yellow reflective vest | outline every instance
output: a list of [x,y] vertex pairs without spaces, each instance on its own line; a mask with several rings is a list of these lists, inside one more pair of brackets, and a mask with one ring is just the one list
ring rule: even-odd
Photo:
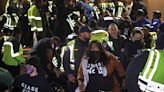
[[40,14],[39,10],[36,5],[33,5],[29,8],[28,13],[28,19],[30,23],[31,27],[31,31],[35,31],[39,32],[43,31],[42,20],[42,18]]

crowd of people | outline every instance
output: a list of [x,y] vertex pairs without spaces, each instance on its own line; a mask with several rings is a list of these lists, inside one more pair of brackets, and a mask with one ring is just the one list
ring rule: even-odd
[[[8,0],[4,14],[0,16],[0,48],[1,52],[0,55],[0,92],[164,92],[163,58],[164,50],[164,24],[161,20],[161,12],[158,10],[154,10],[152,20],[149,19],[147,15],[148,11],[142,0]],[[29,51],[25,55],[25,51],[28,47]]]

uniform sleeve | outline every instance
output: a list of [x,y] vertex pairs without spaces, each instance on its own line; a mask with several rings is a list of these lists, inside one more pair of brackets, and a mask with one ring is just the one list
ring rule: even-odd
[[134,58],[134,60],[129,63],[126,73],[126,81],[128,92],[141,92],[138,86],[138,82],[137,84],[138,80],[138,77],[140,72],[144,67],[144,66],[146,63],[148,55],[148,53],[144,52],[143,53]]
[[63,59],[63,63],[64,71],[66,75],[70,74],[70,70],[71,72],[70,67],[70,51],[67,47],[67,49],[64,53]]
[[[32,12],[35,12],[31,9],[29,9],[28,12],[28,19],[30,23],[31,27],[31,31],[36,31],[35,25],[36,27],[36,25],[34,17],[34,13]],[[32,30],[32,28],[33,28],[33,29]]]
[[15,55],[13,58],[17,60],[17,61],[21,63],[25,62],[25,58],[23,58],[23,49],[19,42],[18,41],[14,41],[12,42],[13,44],[14,53],[18,53],[18,55]]

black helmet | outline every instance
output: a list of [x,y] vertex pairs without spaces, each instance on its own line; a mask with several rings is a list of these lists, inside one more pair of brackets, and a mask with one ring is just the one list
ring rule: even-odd
[[153,17],[156,18],[161,18],[161,12],[159,10],[155,10],[153,13]]
[[144,16],[144,12],[143,9],[138,9],[136,13],[136,16]]

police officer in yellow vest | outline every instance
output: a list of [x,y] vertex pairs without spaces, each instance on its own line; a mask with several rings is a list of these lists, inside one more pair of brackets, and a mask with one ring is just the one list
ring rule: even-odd
[[6,42],[4,42],[2,51],[3,55],[2,62],[3,60],[4,65],[3,67],[9,70],[13,76],[14,77],[15,77],[19,74],[20,70],[19,65],[25,61],[25,59],[23,57],[23,51],[22,47],[20,43],[21,32],[18,28],[14,28],[14,30],[12,34]]
[[44,14],[40,14],[45,12],[47,12],[42,10],[44,10],[43,7],[43,6],[47,3],[43,1],[45,0],[34,0],[33,5],[29,8],[28,13],[28,19],[30,23],[31,27],[31,31],[33,32],[33,42],[34,40],[33,44],[36,44],[36,42],[45,36],[44,32],[42,31],[46,30],[44,28],[44,22],[42,22],[48,20],[44,18],[44,20],[42,15]]
[[164,56],[164,31],[163,33],[164,28],[164,24],[159,28],[160,30],[160,34],[158,36],[156,43],[156,49],[149,49],[145,50],[141,53],[137,55],[131,63],[130,63],[126,72],[126,80],[128,92],[164,92],[164,77],[163,72],[164,74],[163,68],[164,62],[163,54]]
[[[10,30],[6,28],[2,30],[1,29],[0,36],[0,51],[2,51],[2,49],[4,42],[6,42],[10,36]],[[0,63],[1,65],[2,58],[3,56],[1,52],[0,54]]]
[[[14,29],[15,26],[16,28],[19,20],[19,18],[16,13],[16,12],[13,7],[9,6],[7,9],[7,12],[5,13],[1,16],[0,17],[0,24],[3,25],[3,28],[7,28],[8,29],[12,32]],[[1,27],[0,29],[2,29]]]
[[88,26],[84,26],[79,29],[79,33],[77,39],[71,41],[67,43],[67,47],[64,53],[63,60],[64,71],[68,79],[68,86],[69,92],[74,92],[78,85],[77,84],[77,79],[76,81],[77,73],[78,69],[82,58],[88,46],[91,35],[91,28],[88,27]]
[[150,32],[150,26],[151,25],[147,24],[142,27],[142,31],[144,32],[144,36],[145,48],[155,48],[155,44],[157,37],[157,33],[155,32]]

